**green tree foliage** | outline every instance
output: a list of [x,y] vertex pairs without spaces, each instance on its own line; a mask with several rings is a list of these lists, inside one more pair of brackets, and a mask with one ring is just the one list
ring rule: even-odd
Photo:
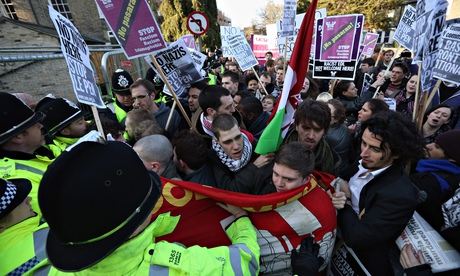
[[356,0],[342,0],[338,1],[320,0],[318,2],[318,8],[327,8],[327,15],[339,15],[356,13],[365,15],[365,24],[366,28],[388,30],[392,25],[393,19],[388,16],[390,12],[399,8],[404,1],[402,0],[374,0],[370,1]]
[[171,42],[175,41],[181,36],[189,33],[186,23],[188,14],[193,11],[201,11],[205,13],[210,21],[210,25],[206,34],[201,36],[202,42],[202,48],[213,48],[220,45],[220,29],[217,20],[217,5],[215,0],[163,0],[160,5],[159,9],[161,28],[165,40]]
[[309,6],[311,1],[309,0],[297,0],[297,6],[296,13],[298,14],[305,13],[307,10]]

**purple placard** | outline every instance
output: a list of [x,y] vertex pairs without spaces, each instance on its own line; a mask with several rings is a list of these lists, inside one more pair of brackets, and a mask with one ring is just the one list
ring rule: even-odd
[[316,34],[316,38],[315,57],[313,65],[313,77],[320,79],[332,79],[353,80],[355,76],[358,56],[360,47],[358,47],[361,37],[362,29],[364,22],[364,15],[351,15],[356,17],[355,33],[353,42],[353,46],[351,50],[351,61],[338,61],[334,60],[326,61],[321,61],[320,59],[322,47],[324,41],[323,37],[323,33],[324,19],[319,19],[317,22]]
[[378,40],[379,36],[379,34],[373,33],[367,33],[365,37],[362,46],[363,44],[364,48],[361,54],[367,57],[372,56],[373,52]]
[[362,26],[359,24],[357,15],[347,15],[343,16],[333,16],[324,18],[322,26],[322,38],[320,58],[321,61],[351,61],[353,58],[353,53],[356,44],[356,50],[359,45],[359,39],[360,35],[357,31],[362,29]]
[[197,46],[195,40],[194,35],[190,34],[186,34],[181,37],[187,47],[196,50],[200,50],[196,48],[198,47]]
[[159,27],[153,15],[149,6],[145,0],[116,1],[112,0],[95,0],[106,20],[117,40],[124,50],[126,56],[130,59],[150,54],[167,47]]

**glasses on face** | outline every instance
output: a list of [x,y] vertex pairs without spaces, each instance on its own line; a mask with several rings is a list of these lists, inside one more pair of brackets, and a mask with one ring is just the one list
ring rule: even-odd
[[141,100],[147,97],[149,95],[140,95],[136,96],[134,96],[131,98],[135,101],[136,100]]

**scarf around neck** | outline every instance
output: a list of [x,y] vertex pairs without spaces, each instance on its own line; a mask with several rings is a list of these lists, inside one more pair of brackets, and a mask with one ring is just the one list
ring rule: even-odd
[[247,136],[242,132],[243,144],[243,152],[241,158],[238,160],[233,159],[226,154],[224,150],[221,146],[216,140],[217,139],[212,139],[212,147],[215,152],[222,163],[230,169],[230,171],[235,172],[239,171],[242,168],[247,165],[251,157],[252,151],[252,145],[249,140]]

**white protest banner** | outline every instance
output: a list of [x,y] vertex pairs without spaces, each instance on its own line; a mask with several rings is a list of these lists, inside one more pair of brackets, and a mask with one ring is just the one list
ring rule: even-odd
[[150,54],[166,47],[166,43],[163,38],[161,31],[146,0],[115,1],[111,0],[95,0],[98,6],[103,14],[106,21],[124,51],[126,56],[130,59]]
[[414,7],[407,5],[404,10],[403,14],[395,32],[393,38],[397,42],[404,47],[408,49],[412,49],[413,45],[413,41],[415,34],[416,11]]
[[421,251],[425,260],[430,264],[433,273],[435,273],[460,268],[460,254],[435,230],[416,212],[410,220],[407,226],[401,235],[396,241],[396,243],[400,249],[406,244],[411,244],[416,249]]
[[414,53],[414,62],[423,62],[422,65],[421,80],[422,92],[430,91],[435,82],[432,75],[433,69],[435,66],[437,55],[440,45],[441,36],[445,23],[448,4],[448,0],[435,0],[431,1],[425,0],[418,0],[416,7],[416,15],[415,32],[412,49]]
[[242,71],[250,70],[254,66],[258,64],[258,62],[254,55],[250,46],[244,36],[244,35],[240,33],[234,36],[230,37],[228,46],[232,54],[236,59]]
[[73,87],[76,97],[79,102],[101,108],[105,107],[95,80],[95,74],[91,66],[89,55],[89,48],[81,35],[75,26],[66,18],[52,8],[52,6],[48,6],[50,17],[58,33],[61,46],[61,50],[64,55],[68,68]]
[[[281,35],[282,26],[281,25],[281,20],[277,21],[276,25],[277,31],[276,33],[277,37],[278,51],[280,54],[284,54],[284,51],[287,51],[286,55],[288,59],[290,58],[298,32],[305,14],[305,13],[295,15],[295,22],[294,35],[286,38],[282,38]],[[314,28],[316,29],[316,24],[317,20],[326,17],[327,13],[326,8],[316,9],[315,18],[315,24]],[[312,45],[310,59],[314,58],[315,39],[313,36]],[[267,36],[271,37],[271,32],[269,35],[269,25],[267,25]]]
[[281,24],[281,30],[280,37],[284,37],[293,36],[294,34],[295,22],[296,16],[296,12],[297,4],[295,0],[284,0],[283,19],[282,17]]
[[221,43],[221,47],[222,51],[224,57],[233,57],[232,53],[231,52],[228,47],[229,47],[229,39],[234,36],[240,34],[244,37],[244,33],[239,28],[231,26],[220,26]]
[[344,244],[343,244],[335,250],[330,263],[327,270],[327,276],[347,276],[351,275],[362,276],[370,276],[370,274],[361,262],[357,257],[353,250]]
[[277,29],[277,25],[275,24],[268,24],[267,26],[266,24],[267,41],[268,51],[270,51],[273,53],[273,57],[274,59],[279,57],[280,55],[278,44],[278,38]]
[[433,76],[439,79],[450,82],[460,85],[460,23],[454,23],[447,26],[443,33],[441,45],[437,57],[435,67],[433,71]]
[[201,71],[203,68],[203,66],[207,58],[207,56],[196,50],[189,48],[189,51],[195,64],[197,71]]
[[396,100],[393,98],[386,98],[386,97],[383,99],[384,101],[388,106],[390,110],[395,111],[396,111]]
[[[197,69],[194,61],[187,47],[182,39],[170,44],[167,48],[155,53],[155,57],[171,85],[176,95],[180,98],[186,97],[187,91],[191,83],[198,81],[202,79],[200,72]],[[151,56],[146,56],[145,59],[148,64],[152,64]],[[168,94],[171,95],[166,85],[163,91]],[[156,71],[156,68],[152,68]]]

